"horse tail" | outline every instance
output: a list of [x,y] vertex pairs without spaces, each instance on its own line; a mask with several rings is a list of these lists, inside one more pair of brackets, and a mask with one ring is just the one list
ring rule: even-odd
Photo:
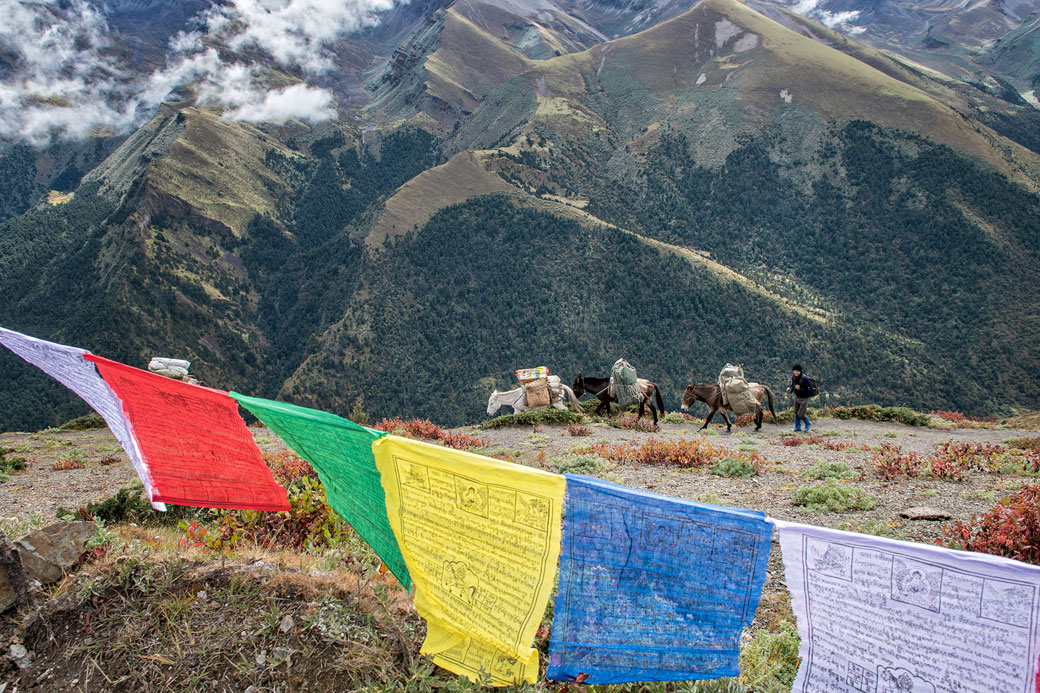
[[774,394],[772,390],[769,386],[765,385],[762,387],[764,387],[768,400],[770,413],[771,413],[775,424],[777,424],[778,420],[776,415],[774,403]]
[[663,403],[663,400],[661,394],[659,385],[654,384],[655,396],[656,396],[657,408],[661,416],[666,414]]
[[584,411],[578,403],[577,397],[571,388],[565,385],[561,385],[562,388],[568,396],[568,406],[574,411],[578,413],[584,413]]

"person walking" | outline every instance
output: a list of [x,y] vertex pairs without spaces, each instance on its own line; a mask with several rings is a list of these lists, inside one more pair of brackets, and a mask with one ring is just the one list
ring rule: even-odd
[[793,431],[802,432],[802,423],[804,420],[805,432],[810,431],[811,423],[807,413],[809,399],[816,394],[813,390],[812,384],[808,377],[804,375],[801,364],[794,364],[792,368],[792,379],[791,384],[786,391],[795,395],[795,415]]

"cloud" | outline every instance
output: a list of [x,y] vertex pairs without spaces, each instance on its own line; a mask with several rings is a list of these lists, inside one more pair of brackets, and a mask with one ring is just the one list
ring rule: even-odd
[[[6,58],[12,69],[0,72],[0,139],[25,141],[40,146],[55,138],[81,139],[105,127],[121,133],[145,121],[172,91],[191,85],[199,104],[224,108],[228,118],[251,121],[326,120],[335,117],[335,97],[330,91],[303,84],[269,91],[259,83],[266,66],[240,57],[259,50],[269,55],[281,68],[299,68],[310,79],[332,68],[332,48],[337,38],[377,22],[381,13],[393,7],[395,0],[232,0],[212,5],[197,17],[203,30],[183,31],[170,39],[165,65],[148,74],[136,74],[118,59],[118,43],[103,13],[104,3],[81,0],[0,0],[6,21],[0,26],[0,71]],[[226,47],[224,58],[213,45]]]
[[249,122],[267,122],[280,123],[290,119],[296,119],[315,122],[335,118],[334,96],[327,90],[314,88],[305,84],[297,84],[286,88],[267,92],[260,103],[246,103],[223,115],[228,119]]
[[860,10],[833,12],[819,7],[821,0],[799,0],[791,8],[795,13],[820,22],[829,28],[841,31],[850,35],[854,35],[864,32],[868,27],[852,23],[860,18]]

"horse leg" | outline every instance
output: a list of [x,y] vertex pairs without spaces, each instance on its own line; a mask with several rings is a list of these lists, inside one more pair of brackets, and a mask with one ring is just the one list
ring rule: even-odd
[[608,407],[607,412],[607,418],[609,418],[609,400],[600,399],[600,403],[597,407],[595,411],[595,415],[599,415],[605,406]]
[[760,431],[764,415],[763,411],[761,406],[756,406],[755,417],[755,422],[756,426],[754,430],[756,431]]
[[[706,429],[710,423],[718,409],[714,408],[710,410],[709,414],[706,418],[704,423],[700,430]],[[724,417],[725,415],[724,411],[723,413]]]
[[658,411],[655,407],[653,403],[648,402],[649,408],[653,417],[653,421],[654,425],[658,425]]
[[720,409],[726,423],[727,427],[727,433],[731,432],[732,423],[725,409]]
[[640,401],[638,409],[637,418],[637,422],[642,417],[645,411],[645,407],[646,399]]

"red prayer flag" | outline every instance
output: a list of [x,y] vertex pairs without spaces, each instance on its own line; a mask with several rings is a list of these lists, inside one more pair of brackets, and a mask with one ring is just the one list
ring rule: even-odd
[[122,401],[124,412],[138,441],[141,452],[151,471],[155,488],[154,501],[198,507],[259,510],[290,510],[286,490],[277,483],[238,412],[237,403],[225,392],[174,380],[87,353],[84,357],[96,365],[103,378]]

